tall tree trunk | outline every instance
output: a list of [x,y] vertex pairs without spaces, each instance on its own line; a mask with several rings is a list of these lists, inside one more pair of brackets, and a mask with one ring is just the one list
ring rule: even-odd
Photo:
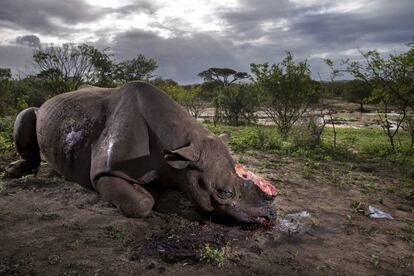
[[333,129],[333,144],[334,148],[336,148],[337,142],[337,136],[335,124],[332,114],[332,113],[329,114],[331,122]]
[[394,137],[392,135],[388,135],[391,146],[392,153],[393,152],[395,151]]

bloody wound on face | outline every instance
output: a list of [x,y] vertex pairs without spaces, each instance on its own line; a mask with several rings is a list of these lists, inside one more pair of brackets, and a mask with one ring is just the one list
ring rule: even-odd
[[273,184],[261,177],[256,175],[253,173],[249,171],[240,164],[236,164],[235,169],[237,174],[244,179],[250,180],[256,185],[265,193],[273,197],[277,195],[277,190]]

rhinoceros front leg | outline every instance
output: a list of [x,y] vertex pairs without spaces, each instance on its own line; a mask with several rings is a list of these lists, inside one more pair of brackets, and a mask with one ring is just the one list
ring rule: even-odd
[[151,211],[154,204],[154,200],[150,193],[146,191],[143,187],[139,186],[134,186],[130,183],[123,179],[115,176],[105,176],[98,179],[95,184],[95,189],[101,194],[103,198],[116,206],[124,216],[129,217],[144,217],[148,215]]

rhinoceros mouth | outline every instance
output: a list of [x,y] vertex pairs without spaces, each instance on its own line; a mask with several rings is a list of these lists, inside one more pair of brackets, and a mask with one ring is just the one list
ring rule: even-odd
[[253,220],[256,222],[260,224],[265,224],[270,222],[270,218],[266,216],[262,216],[264,217],[257,217]]
[[240,210],[233,210],[228,213],[229,214],[237,219],[238,221],[246,223],[254,223],[262,225],[268,225],[273,224],[273,223],[276,219],[277,215],[276,214],[276,210],[272,209],[270,205],[263,209],[261,207],[259,212],[257,209],[251,213],[244,211]]
[[263,227],[269,229],[273,228],[274,224],[274,221],[271,220],[267,217],[258,217],[257,219],[257,223]]

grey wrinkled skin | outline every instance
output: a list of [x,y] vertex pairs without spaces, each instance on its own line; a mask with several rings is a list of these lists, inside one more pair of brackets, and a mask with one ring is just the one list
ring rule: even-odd
[[[79,90],[59,95],[47,101],[37,110],[32,109],[24,111],[15,124],[18,133],[30,132],[32,138],[28,141],[19,134],[15,136],[16,145],[23,149],[18,151],[23,159],[10,165],[8,170],[16,175],[27,167],[31,169],[39,165],[29,161],[39,148],[51,167],[69,179],[78,183],[84,187],[98,191],[104,198],[117,206],[124,215],[131,217],[142,217],[149,214],[154,203],[154,199],[146,190],[147,185],[151,185],[150,181],[157,180],[163,186],[182,190],[199,210],[207,212],[215,211],[232,216],[240,221],[256,222],[263,218],[276,219],[276,213],[272,205],[273,199],[265,194],[255,185],[239,177],[234,170],[234,162],[222,141],[201,125],[184,109],[162,91],[149,84],[142,82],[131,82],[119,88],[101,88],[88,86]],[[24,149],[31,154],[23,154]],[[36,150],[33,145],[39,145]],[[30,122],[24,118],[31,118]]]

